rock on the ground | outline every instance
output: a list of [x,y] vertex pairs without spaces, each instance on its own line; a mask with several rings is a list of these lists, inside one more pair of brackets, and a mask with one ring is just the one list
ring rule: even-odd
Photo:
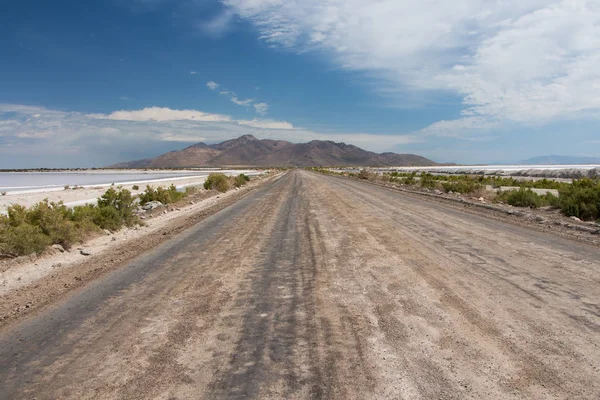
[[575,221],[581,221],[578,217],[574,216],[572,216],[569,218]]
[[53,246],[52,244],[52,248],[56,250],[57,250],[62,253],[66,251],[65,250],[62,245],[58,244],[54,244]]
[[90,256],[91,254],[91,252],[90,251],[86,249],[82,249],[81,251],[80,249],[80,254],[86,256]]
[[142,206],[142,209],[148,211],[154,209],[165,206],[159,201],[151,201]]

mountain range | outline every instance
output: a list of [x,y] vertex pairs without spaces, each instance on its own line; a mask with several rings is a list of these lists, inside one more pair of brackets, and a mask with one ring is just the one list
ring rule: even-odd
[[241,137],[210,145],[201,142],[190,146],[182,150],[169,152],[157,157],[120,163],[109,167],[114,168],[171,168],[188,167],[253,166],[261,167],[274,166],[297,167],[318,166],[417,166],[436,165],[435,161],[413,154],[399,154],[388,152],[380,154],[364,150],[356,146],[343,143],[316,140],[306,143],[294,143],[280,140],[258,139],[251,135],[243,135]]

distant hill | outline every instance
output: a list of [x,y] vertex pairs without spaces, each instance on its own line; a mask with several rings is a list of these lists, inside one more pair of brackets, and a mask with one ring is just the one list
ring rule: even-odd
[[367,151],[355,146],[331,141],[313,141],[306,143],[293,143],[285,141],[264,139],[260,140],[251,135],[245,135],[235,139],[229,140],[216,144],[208,145],[204,143],[198,143],[179,151],[172,151],[157,157],[121,163],[109,167],[114,168],[163,168],[217,166],[361,166],[417,166],[436,165],[436,163],[428,159],[414,154],[378,153]]
[[543,156],[536,157],[521,161],[517,164],[548,164],[552,165],[571,164],[600,164],[600,157],[590,157],[570,156],[549,155]]

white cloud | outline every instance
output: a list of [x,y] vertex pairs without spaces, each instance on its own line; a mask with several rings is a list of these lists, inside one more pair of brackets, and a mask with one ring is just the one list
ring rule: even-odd
[[206,84],[209,89],[214,91],[215,90],[220,86],[219,84],[213,81],[210,81]]
[[91,116],[98,119],[106,119],[126,121],[155,121],[157,122],[186,120],[212,122],[221,121],[228,121],[232,120],[229,116],[214,114],[193,110],[175,110],[164,107],[150,107],[140,110],[136,110],[130,111],[126,110],[116,111],[108,115],[102,114],[92,114]]
[[190,75],[196,75],[197,73],[197,71],[190,71]]
[[266,115],[268,111],[269,106],[267,103],[261,102],[262,103],[257,103],[253,105],[255,109],[256,112],[261,115]]
[[202,32],[210,36],[219,37],[231,30],[234,20],[235,13],[231,10],[226,10],[207,21],[201,22],[198,26]]
[[232,102],[238,105],[245,106],[249,106],[253,101],[254,103],[254,99],[247,99],[243,100],[239,99],[235,96],[232,96],[230,99]]
[[500,125],[498,121],[491,120],[478,116],[474,117],[465,117],[453,120],[442,120],[434,123],[418,131],[418,133],[429,136],[445,137],[449,137],[467,139],[472,137],[476,134],[480,134],[489,132]]
[[279,121],[268,119],[253,119],[251,120],[242,120],[236,121],[241,125],[252,126],[252,127],[268,129],[281,129],[283,130],[294,129],[294,127],[291,123],[284,121]]
[[300,52],[316,50],[329,54],[333,62],[348,70],[361,71],[370,76],[376,76],[382,83],[380,90],[389,96],[391,86],[398,95],[408,92],[436,94],[441,91],[459,94],[465,100],[464,121],[453,123],[467,125],[477,122],[487,125],[507,121],[523,123],[544,123],[559,119],[597,117],[600,110],[600,5],[597,1],[575,0],[457,0],[453,2],[396,0],[310,0],[284,2],[280,0],[223,0],[225,4],[258,27],[260,39],[273,46]]
[[[261,115],[266,115],[269,107],[267,103],[262,102],[253,104],[256,100],[252,98],[244,99],[240,99],[234,91],[224,88],[218,92],[221,95],[226,96],[235,104],[241,106],[248,107],[252,105],[257,113]],[[220,85],[212,81],[207,82],[207,87],[211,90],[215,91]]]

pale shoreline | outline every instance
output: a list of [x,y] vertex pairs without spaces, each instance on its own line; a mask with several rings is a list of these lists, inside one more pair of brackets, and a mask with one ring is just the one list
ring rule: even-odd
[[[47,198],[50,202],[56,202],[63,201],[64,204],[70,207],[87,204],[94,203],[109,187],[114,186],[112,182],[107,183],[86,185],[78,186],[77,189],[70,188],[66,189],[62,186],[54,186],[29,190],[16,191],[8,192],[4,195],[0,196],[0,213],[6,213],[7,208],[12,204],[17,204],[28,207],[33,205]],[[200,175],[154,179],[148,180],[137,180],[118,183],[114,184],[115,187],[122,187],[129,190],[134,194],[139,194],[145,189],[146,185],[157,186],[168,186],[173,184],[179,189],[191,186],[202,186],[209,172],[217,171],[229,175],[236,175],[242,173],[251,176],[259,175],[264,171],[250,170],[206,170],[205,174]],[[135,174],[137,170],[129,170],[128,174]],[[138,190],[133,189],[134,185],[140,186]],[[189,171],[198,173],[202,171]],[[96,171],[89,171],[90,174]],[[162,170],[168,173],[172,172]]]

